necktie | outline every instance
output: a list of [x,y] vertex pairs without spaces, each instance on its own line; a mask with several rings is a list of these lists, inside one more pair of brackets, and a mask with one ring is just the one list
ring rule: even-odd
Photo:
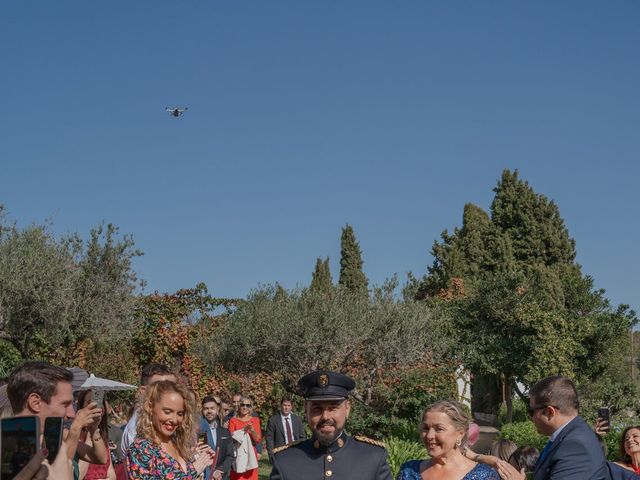
[[292,432],[289,420],[289,417],[285,417],[286,434],[287,438],[287,444],[291,443],[293,440]]
[[547,455],[552,446],[553,442],[552,441],[548,441],[543,448],[543,449],[540,454],[539,458],[537,462],[538,465],[542,463],[544,459]]

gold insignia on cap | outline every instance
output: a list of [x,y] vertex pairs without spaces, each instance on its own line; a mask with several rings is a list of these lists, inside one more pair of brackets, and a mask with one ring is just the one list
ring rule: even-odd
[[329,383],[329,380],[327,375],[325,374],[321,374],[319,377],[318,381],[318,385],[322,387],[326,387]]

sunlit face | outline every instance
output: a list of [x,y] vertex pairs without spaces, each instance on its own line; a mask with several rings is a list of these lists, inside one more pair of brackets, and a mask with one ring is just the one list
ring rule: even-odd
[[56,388],[48,403],[38,395],[33,392],[28,399],[28,404],[32,414],[36,414],[40,419],[41,430],[44,427],[46,417],[55,417],[74,418],[75,414],[73,406],[73,396],[71,383],[64,381],[57,382]]
[[219,412],[219,408],[216,402],[210,401],[212,402],[207,402],[203,404],[202,409],[202,416],[210,423],[216,420]]
[[251,399],[246,398],[242,398],[239,402],[239,416],[241,417],[245,417],[251,414],[252,408],[253,408]]
[[288,401],[283,401],[281,404],[281,412],[283,416],[286,416],[290,414],[292,410],[292,406],[291,402],[287,400]]
[[185,413],[185,409],[184,400],[180,394],[173,392],[168,392],[163,394],[153,407],[153,426],[160,440],[168,443],[176,430],[183,424]]
[[230,409],[230,404],[226,402],[222,402],[221,407],[221,412],[223,416],[226,416],[228,413]]
[[440,458],[445,456],[454,450],[456,446],[456,442],[461,442],[464,437],[464,432],[456,427],[446,413],[435,411],[427,411],[423,419],[421,427],[421,437],[430,457],[435,458]]
[[624,448],[625,452],[629,455],[640,452],[640,430],[635,428],[630,428],[626,433],[624,439]]
[[554,432],[554,428],[550,423],[550,417],[549,419],[548,409],[553,407],[546,406],[536,405],[533,399],[531,399],[529,405],[529,416],[531,420],[535,425],[536,429],[539,433],[544,435],[549,436]]
[[232,400],[234,407],[235,410],[238,411],[240,407],[241,396],[239,395],[234,395],[232,399]]
[[324,445],[330,445],[339,437],[343,430],[350,411],[350,401],[346,400],[328,401],[318,401],[310,400],[305,403],[305,409],[308,423],[318,441]]

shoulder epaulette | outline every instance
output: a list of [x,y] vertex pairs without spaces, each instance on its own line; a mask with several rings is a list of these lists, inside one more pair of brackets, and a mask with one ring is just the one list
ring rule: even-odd
[[384,442],[379,441],[363,436],[354,436],[353,438],[358,441],[376,446],[383,448],[386,448]]
[[272,452],[274,453],[272,454],[276,454],[285,450],[302,442],[302,440],[301,440],[290,443],[290,444],[274,448]]

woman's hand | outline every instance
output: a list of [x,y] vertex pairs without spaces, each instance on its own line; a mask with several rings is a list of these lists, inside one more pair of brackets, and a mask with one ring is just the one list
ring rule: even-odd
[[195,452],[193,465],[199,476],[202,472],[209,466],[213,465],[215,457],[215,453],[207,444],[203,444],[196,447]]
[[610,428],[609,422],[601,418],[597,418],[596,421],[594,428],[595,433],[600,437],[604,436],[609,432]]
[[502,480],[525,480],[526,476],[524,468],[520,471],[507,462],[503,460],[497,460],[497,470]]
[[85,429],[92,433],[96,430],[100,423],[102,413],[102,409],[98,407],[96,403],[92,402],[83,408],[77,411],[72,423],[70,430],[79,432]]

